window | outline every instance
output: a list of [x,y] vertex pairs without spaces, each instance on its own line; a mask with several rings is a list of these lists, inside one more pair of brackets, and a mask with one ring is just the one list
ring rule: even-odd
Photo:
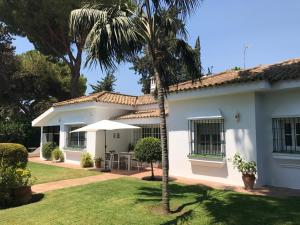
[[57,145],[59,145],[60,126],[47,126],[43,127],[43,134],[45,138],[46,142],[52,142],[56,144]]
[[275,152],[290,153],[300,153],[300,117],[295,117],[293,118],[274,118],[272,122],[273,132],[273,151]]
[[224,119],[206,119],[204,120],[189,120],[190,142],[190,155],[207,155],[225,157],[225,148],[224,125]]
[[85,149],[86,147],[86,132],[78,132],[70,133],[70,132],[80,128],[83,126],[70,126],[69,128],[68,126],[67,143],[67,147],[70,148],[81,149]]
[[160,139],[160,126],[155,124],[151,125],[146,125],[142,126],[138,125],[136,125],[142,128],[134,130],[133,137],[133,143],[137,143],[138,140],[142,138],[150,137],[154,137]]

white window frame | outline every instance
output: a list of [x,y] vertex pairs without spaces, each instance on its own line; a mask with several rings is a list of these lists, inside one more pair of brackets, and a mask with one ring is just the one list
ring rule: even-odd
[[[72,129],[73,128],[78,129],[86,125],[79,124],[81,125],[75,124],[73,125],[67,125],[67,129],[66,142],[65,148],[68,149],[84,150],[86,149],[87,141],[87,132],[78,132],[70,133]],[[76,134],[78,135],[77,140],[77,146],[70,146],[70,142],[69,141],[72,134]],[[82,147],[80,144],[80,138],[79,133],[84,133],[84,144]]]

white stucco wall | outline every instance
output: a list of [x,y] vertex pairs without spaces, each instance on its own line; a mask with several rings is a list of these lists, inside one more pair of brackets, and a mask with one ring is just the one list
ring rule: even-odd
[[[170,174],[172,175],[190,178],[201,179],[237,185],[242,185],[241,175],[233,168],[231,160],[236,152],[240,152],[243,156],[249,160],[256,160],[256,138],[255,131],[256,127],[255,118],[255,95],[252,93],[244,93],[246,94],[200,98],[196,98],[191,100],[169,101],[169,117],[168,121],[170,161]],[[224,166],[220,168],[216,168],[212,167],[192,164],[188,159],[189,148],[188,122],[187,118],[194,117],[215,116],[221,113],[224,118],[225,137],[226,145],[226,162]],[[235,119],[235,113],[240,113],[240,120],[238,123]]]
[[[75,151],[66,147],[66,139],[68,130],[68,126],[73,125],[87,125],[106,119],[110,119],[123,114],[129,110],[125,107],[113,107],[110,105],[104,106],[81,108],[77,108],[73,106],[66,106],[64,110],[60,109],[60,111],[56,112],[52,115],[48,116],[43,122],[43,126],[49,126],[60,125],[60,149],[64,150],[65,154],[66,162],[79,164],[80,158],[82,152],[89,152],[93,156],[100,156],[104,157],[104,133],[100,131],[96,133],[97,132],[87,132],[87,141],[86,148],[81,151]],[[114,139],[113,143],[111,148],[114,148],[118,151],[124,151],[128,149],[129,139],[128,135],[123,133],[120,135],[120,139]],[[108,131],[107,140],[108,144],[111,140],[112,133],[111,135]]]
[[[230,160],[236,152],[240,152],[246,159],[257,161],[258,174],[256,182],[256,186],[268,185],[300,189],[300,155],[284,155],[285,159],[281,158],[273,153],[272,117],[300,117],[300,105],[299,103],[300,91],[299,85],[295,85],[296,81],[292,82],[287,81],[273,86],[263,85],[267,88],[256,89],[248,93],[235,93],[231,95],[211,95],[214,97],[208,97],[196,91],[186,93],[179,96],[172,96],[169,100],[169,109],[170,113],[168,122],[169,136],[170,166],[170,174],[177,176],[214,181],[229,184],[242,185],[241,175],[234,169]],[[187,117],[216,116],[219,110],[224,117],[226,147],[226,163],[224,167],[218,168],[200,165],[193,165],[188,159],[189,149],[188,122]],[[233,118],[237,112],[240,113],[240,123]],[[214,89],[209,89],[205,92],[212,92]]]
[[263,156],[261,169],[265,171],[265,184],[282,187],[286,187],[300,189],[300,160],[295,160],[298,158],[293,154],[287,155],[292,159],[275,159],[272,153],[273,152],[272,127],[272,117],[300,117],[300,106],[299,102],[300,96],[300,89],[291,89],[282,91],[270,92],[258,95],[261,102],[260,106],[257,112],[263,119],[258,130],[261,136],[260,147],[258,150]]

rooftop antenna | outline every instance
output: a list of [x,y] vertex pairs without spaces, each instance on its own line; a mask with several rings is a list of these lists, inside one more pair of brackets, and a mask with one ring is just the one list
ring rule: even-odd
[[244,47],[244,53],[243,51],[244,59],[244,69],[246,69],[246,52],[249,47],[250,46],[246,45]]

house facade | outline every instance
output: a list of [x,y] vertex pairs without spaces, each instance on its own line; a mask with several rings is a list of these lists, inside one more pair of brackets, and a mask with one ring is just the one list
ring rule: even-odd
[[140,138],[149,136],[160,137],[159,120],[159,114],[156,101],[151,95],[138,96],[134,96],[105,92],[101,92],[95,94],[57,103],[52,107],[32,122],[32,126],[41,127],[41,141],[40,146],[47,142],[55,142],[65,154],[66,162],[79,164],[82,152],[88,152],[94,157],[100,157],[104,158],[104,147],[105,135],[103,131],[93,132],[80,132],[70,133],[72,131],[87,125],[103,120],[113,120],[138,126],[142,129],[134,130],[130,130],[108,131],[106,139],[107,141],[107,151],[128,152],[130,147],[136,143]]
[[[240,153],[245,159],[256,161],[258,170],[256,186],[268,185],[300,189],[300,59],[294,59],[280,63],[239,71],[229,71],[214,75],[203,77],[199,81],[187,82],[171,87],[166,99],[168,114],[167,123],[169,143],[170,175],[219,182],[231,185],[242,185],[241,174],[232,166],[232,160],[235,153]],[[159,114],[157,104],[154,98],[149,95],[137,97],[111,93],[100,93],[93,95],[58,103],[34,121],[32,125],[42,127],[41,145],[46,141],[59,140],[59,146],[65,151],[66,159],[77,163],[82,151],[87,151],[94,155],[100,155],[104,153],[102,132],[79,134],[75,137],[70,137],[70,130],[104,119],[108,119],[143,127],[138,131],[111,132],[108,148],[119,151],[125,151],[141,137],[152,136],[159,137]],[[73,143],[83,147],[80,151],[71,148]],[[47,134],[44,130],[49,131],[51,126],[57,128],[51,128],[56,134]],[[132,98],[130,102],[127,98]]]

